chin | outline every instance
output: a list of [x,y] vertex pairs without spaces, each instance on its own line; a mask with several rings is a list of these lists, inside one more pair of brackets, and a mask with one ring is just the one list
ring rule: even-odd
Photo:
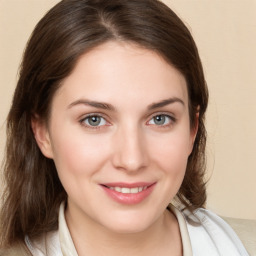
[[144,224],[144,225],[140,223],[120,223],[117,225],[118,223],[115,223],[115,226],[108,226],[108,230],[109,228],[112,232],[120,234],[131,234],[140,233],[148,229],[150,225]]
[[121,234],[126,234],[139,233],[145,231],[151,227],[156,220],[157,219],[153,217],[155,216],[150,216],[150,214],[128,213],[127,212],[123,214],[112,214],[111,218],[107,218],[104,220],[105,224],[105,225],[102,223],[105,227],[113,232]]

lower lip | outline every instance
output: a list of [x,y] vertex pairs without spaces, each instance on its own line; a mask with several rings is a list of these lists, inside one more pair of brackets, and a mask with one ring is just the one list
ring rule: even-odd
[[152,184],[144,190],[140,192],[136,193],[124,193],[118,192],[107,187],[103,186],[102,187],[103,189],[109,197],[110,197],[115,201],[119,203],[129,205],[142,203],[141,202],[144,200],[151,194],[155,186],[155,184]]

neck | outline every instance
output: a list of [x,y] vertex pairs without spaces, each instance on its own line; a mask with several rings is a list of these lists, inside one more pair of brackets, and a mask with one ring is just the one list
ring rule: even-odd
[[88,255],[112,255],[110,256],[121,255],[125,256],[132,255],[182,255],[182,246],[178,223],[175,216],[171,212],[167,210],[148,228],[140,232],[132,233],[120,233],[110,230],[89,218],[79,218],[67,208],[66,215],[67,223],[76,249],[79,256]]

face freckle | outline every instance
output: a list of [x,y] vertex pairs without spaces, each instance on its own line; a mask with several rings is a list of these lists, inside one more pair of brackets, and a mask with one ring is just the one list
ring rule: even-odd
[[184,177],[188,157],[192,149],[192,142],[195,134],[190,131],[188,107],[188,98],[185,79],[182,74],[155,53],[131,44],[109,42],[103,44],[80,57],[74,70],[63,82],[62,86],[53,99],[49,129],[50,143],[54,161],[61,181],[68,195],[67,221],[90,223],[116,232],[139,232],[148,228],[161,218],[166,207],[178,191]]

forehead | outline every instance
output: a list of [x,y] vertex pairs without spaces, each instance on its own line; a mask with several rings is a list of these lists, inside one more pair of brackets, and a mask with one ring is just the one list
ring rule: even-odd
[[119,99],[131,101],[141,101],[145,99],[153,103],[156,99],[166,98],[168,93],[168,97],[179,97],[187,104],[188,99],[186,82],[184,77],[180,72],[167,62],[158,54],[152,51],[130,43],[111,42],[107,42],[93,49],[81,56],[72,72],[62,83],[57,95],[62,95],[68,101],[76,100],[78,97],[91,98],[104,101],[113,101],[115,97]]

